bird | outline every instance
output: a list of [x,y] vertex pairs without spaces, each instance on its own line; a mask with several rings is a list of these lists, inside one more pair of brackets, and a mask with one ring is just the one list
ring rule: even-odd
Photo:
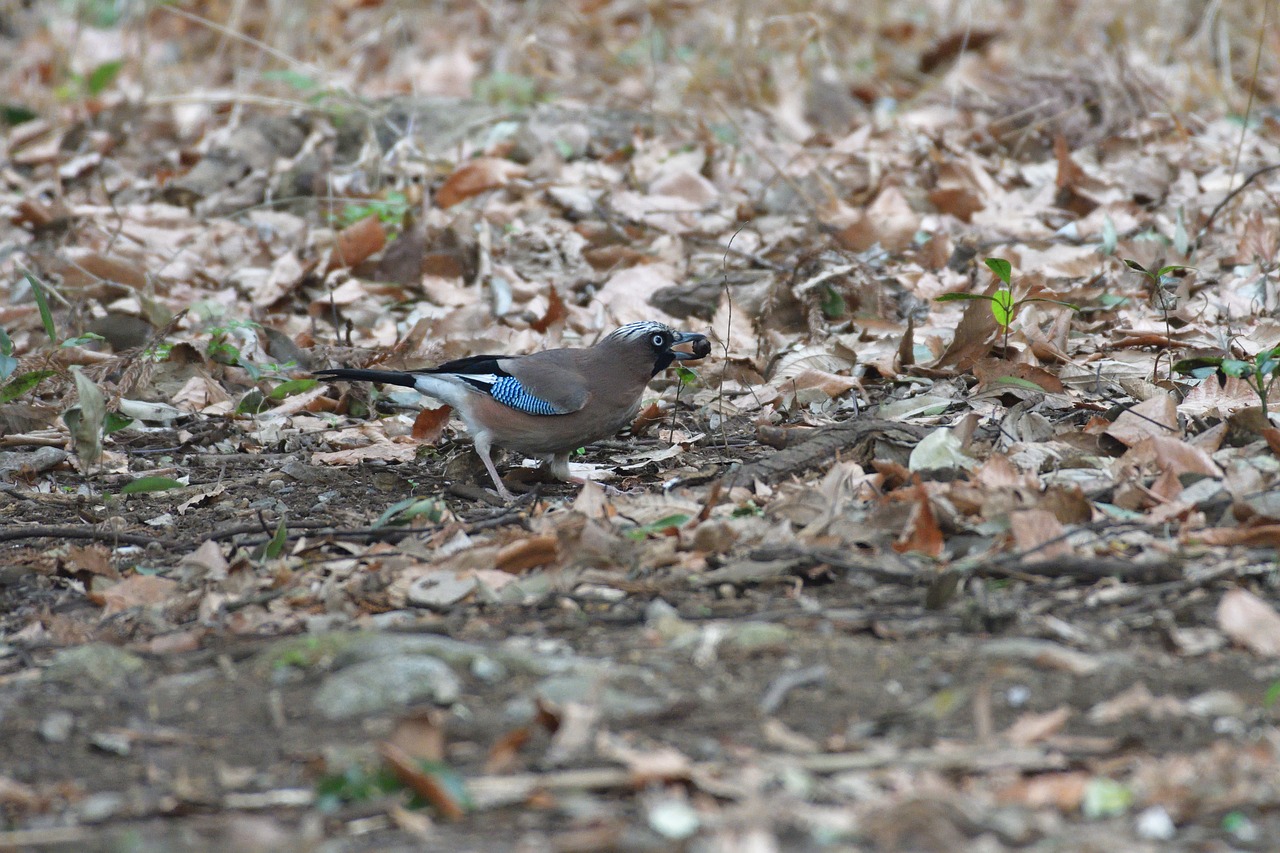
[[[476,451],[503,501],[515,500],[500,478],[490,453],[494,445],[542,459],[556,479],[571,482],[568,463],[570,453],[587,444],[614,435],[631,424],[639,410],[641,397],[651,379],[676,361],[697,360],[710,355],[711,343],[704,334],[678,331],[658,321],[640,321],[623,325],[590,347],[550,349],[522,356],[475,355],[443,363],[435,367],[406,371],[336,368],[315,371],[313,375],[326,380],[374,382],[407,387],[454,407],[466,424]],[[673,349],[688,343],[689,351]]]

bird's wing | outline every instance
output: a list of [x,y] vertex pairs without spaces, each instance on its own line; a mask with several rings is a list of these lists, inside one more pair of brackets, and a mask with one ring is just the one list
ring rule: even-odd
[[545,357],[561,351],[546,351],[535,355],[513,358],[482,355],[455,360],[417,373],[433,375],[463,383],[475,390],[489,394],[495,400],[515,410],[532,415],[562,415],[581,410],[588,396],[576,372],[555,370],[560,360]]

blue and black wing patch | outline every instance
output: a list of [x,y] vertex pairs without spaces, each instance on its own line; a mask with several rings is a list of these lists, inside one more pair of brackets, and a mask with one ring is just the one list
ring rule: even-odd
[[544,400],[537,397],[527,391],[515,377],[506,375],[497,377],[490,385],[488,391],[495,400],[516,410],[533,415],[554,415],[565,414],[565,411]]

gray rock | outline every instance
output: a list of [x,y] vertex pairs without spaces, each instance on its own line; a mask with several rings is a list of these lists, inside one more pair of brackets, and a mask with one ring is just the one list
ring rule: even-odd
[[38,732],[41,738],[49,743],[63,743],[68,740],[74,727],[75,719],[71,713],[64,711],[54,711],[43,718],[38,727]]
[[45,671],[45,679],[68,683],[89,682],[103,686],[117,686],[125,683],[130,676],[144,669],[145,665],[143,659],[123,649],[101,643],[93,643],[59,651]]
[[427,701],[442,705],[452,704],[460,697],[461,683],[449,666],[438,658],[418,655],[399,655],[354,665],[330,675],[323,682],[313,698],[313,706],[328,719],[338,719],[393,710],[418,702]]

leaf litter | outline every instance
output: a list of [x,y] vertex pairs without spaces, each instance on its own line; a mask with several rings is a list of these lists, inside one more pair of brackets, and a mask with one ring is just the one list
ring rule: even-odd
[[[232,21],[204,3],[140,10],[16,10],[2,31],[12,62],[0,72],[0,548],[0,847],[147,836],[177,849],[281,849],[285,838],[330,849],[502,847],[517,836],[547,849],[859,849],[1254,848],[1275,837],[1277,656],[1275,399],[1276,127],[1246,96],[1276,83],[1273,56],[1247,68],[1262,15],[1223,9],[1229,61],[1192,9],[1078,9],[1064,32],[1056,4],[969,10],[963,36],[923,4],[917,11],[690,7],[445,5],[429,13],[368,2],[239,9]],[[656,379],[632,434],[585,448],[571,464],[586,486],[546,483],[511,457],[507,477],[530,497],[510,507],[493,500],[458,420],[411,394],[329,388],[309,371],[340,363],[402,368],[481,353],[589,345],[620,324],[652,318],[712,335],[712,358]],[[1082,34],[1107,30],[1124,48],[1104,54]]]

